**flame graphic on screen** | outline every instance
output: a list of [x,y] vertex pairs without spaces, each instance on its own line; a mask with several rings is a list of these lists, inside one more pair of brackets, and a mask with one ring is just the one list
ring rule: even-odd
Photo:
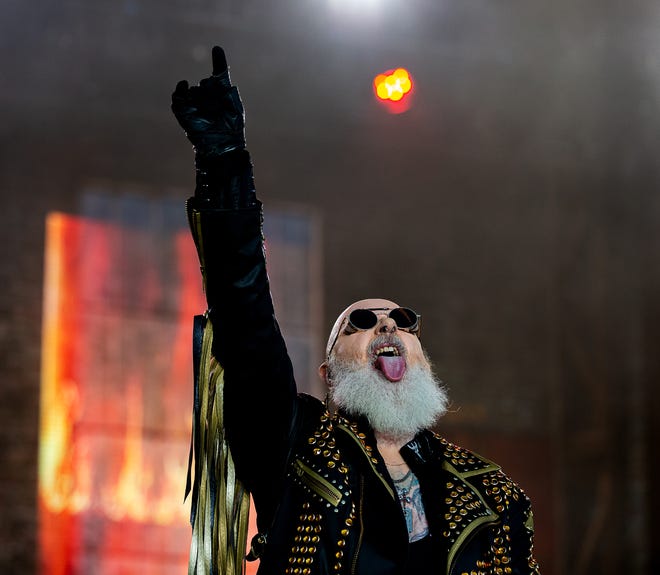
[[72,326],[66,322],[63,308],[72,302],[65,300],[66,291],[63,281],[64,256],[63,245],[66,240],[63,220],[59,216],[49,219],[47,231],[48,238],[45,265],[46,287],[44,301],[44,315],[42,347],[41,419],[39,475],[39,493],[41,501],[53,512],[60,512],[66,509],[76,512],[89,507],[89,493],[84,493],[74,487],[75,481],[72,449],[73,423],[76,419],[78,399],[77,385],[66,376],[65,368],[70,345],[67,336]]
[[[193,316],[205,309],[197,256],[187,228],[171,230],[145,230],[60,214],[50,214],[46,222],[38,496],[40,564],[41,575],[133,574],[176,575],[186,573],[191,531],[189,523],[190,501],[183,504],[191,426],[192,388],[191,328]],[[255,510],[250,511],[250,538],[256,533]],[[246,575],[254,575],[259,562],[247,563]]]
[[[204,308],[195,250],[185,231],[172,239],[178,278],[178,312],[164,323],[137,310],[122,315],[110,296],[108,304],[98,293],[90,293],[112,283],[113,259],[127,256],[121,247],[127,233],[114,226],[53,213],[47,220],[43,327],[39,477],[41,573],[59,573],[146,572],[143,558],[137,564],[132,555],[155,557],[161,573],[164,565],[176,566],[179,573],[186,567],[189,541],[189,505],[183,503],[190,424],[191,388],[190,330],[192,314]],[[130,329],[138,331],[137,346],[124,342]],[[148,341],[152,335],[159,342],[150,348]],[[145,290],[147,298],[154,299],[154,291]],[[104,537],[96,541],[100,528]],[[104,379],[113,379],[109,387]],[[93,286],[87,279],[91,272]],[[163,351],[163,341],[170,341]]]

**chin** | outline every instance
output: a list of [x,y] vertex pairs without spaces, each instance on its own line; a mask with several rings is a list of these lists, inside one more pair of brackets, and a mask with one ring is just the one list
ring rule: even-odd
[[393,437],[411,437],[422,429],[432,427],[446,411],[448,403],[446,392],[441,383],[437,380],[428,364],[416,364],[408,366],[402,378],[397,382],[390,381],[372,365],[367,365],[353,361],[338,360],[333,357],[328,362],[328,378],[332,382],[331,397],[337,406],[349,415],[366,417],[374,431]]

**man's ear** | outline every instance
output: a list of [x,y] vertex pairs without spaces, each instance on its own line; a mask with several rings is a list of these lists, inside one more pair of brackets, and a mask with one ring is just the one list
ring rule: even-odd
[[328,379],[328,366],[326,361],[325,361],[319,366],[318,371],[320,377],[326,385],[327,387],[331,387],[331,385]]

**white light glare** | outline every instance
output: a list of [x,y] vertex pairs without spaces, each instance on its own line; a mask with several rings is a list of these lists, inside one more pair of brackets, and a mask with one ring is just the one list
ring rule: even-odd
[[327,0],[331,8],[336,10],[353,12],[355,13],[369,11],[376,9],[382,6],[385,0]]

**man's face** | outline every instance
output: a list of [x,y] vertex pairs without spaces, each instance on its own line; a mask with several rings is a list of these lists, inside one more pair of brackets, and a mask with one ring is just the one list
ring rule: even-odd
[[[413,329],[416,315],[402,315],[400,311],[393,314],[394,319],[389,317],[390,311],[399,307],[392,301],[379,299],[369,299],[354,303],[341,314],[331,332],[326,351],[327,359],[319,371],[330,387],[330,396],[337,407],[352,415],[365,416],[375,431],[389,437],[406,441],[421,429],[432,426],[446,410],[448,402],[447,396],[439,381],[435,377],[422,349],[419,339],[414,333],[407,332],[397,326],[395,319],[399,320],[401,326],[408,326]],[[367,329],[355,330],[349,326],[348,319],[350,312],[357,310],[372,310],[376,317],[375,325]],[[372,325],[373,317],[367,312],[358,323]]]
[[[331,332],[328,342],[327,355],[331,354],[337,359],[344,362],[353,362],[362,366],[369,366],[382,376],[384,383],[388,381],[394,383],[400,381],[409,367],[418,366],[428,367],[428,363],[423,352],[419,338],[415,334],[399,329],[395,320],[388,316],[391,310],[399,307],[395,302],[382,299],[366,299],[353,303],[338,318]],[[348,320],[350,313],[357,309],[370,310],[377,316],[377,322],[371,329],[354,331],[349,327]]]

